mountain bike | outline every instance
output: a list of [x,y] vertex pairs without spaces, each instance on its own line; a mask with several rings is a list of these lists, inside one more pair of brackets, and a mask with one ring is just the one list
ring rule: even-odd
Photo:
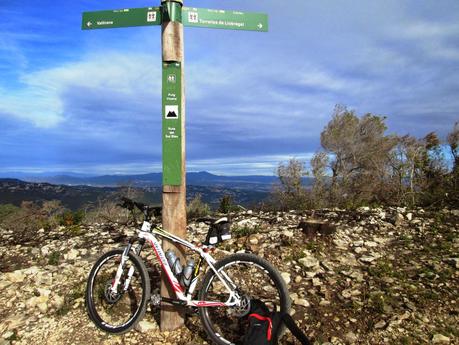
[[[291,304],[287,287],[279,272],[266,260],[250,253],[241,253],[231,254],[218,261],[213,258],[211,254],[219,244],[230,237],[229,227],[230,223],[227,217],[216,219],[209,218],[203,219],[210,227],[205,241],[197,246],[162,229],[152,223],[159,213],[159,209],[123,197],[121,206],[133,212],[135,207],[143,213],[144,219],[136,237],[131,238],[125,248],[111,250],[100,257],[95,264],[89,274],[85,298],[89,317],[99,328],[109,333],[122,334],[132,329],[144,316],[148,302],[153,307],[159,307],[164,303],[192,308],[199,314],[203,327],[212,341],[217,344],[238,344],[247,330],[251,301],[255,299],[261,300],[273,311],[288,312]],[[169,251],[164,252],[159,239],[166,239],[186,248],[197,256],[196,265],[191,258],[184,269],[175,255]],[[151,277],[141,253],[146,243],[151,245],[160,267]],[[151,278],[157,283],[161,275],[165,275],[167,282],[175,294],[175,298],[163,297],[151,290]]]

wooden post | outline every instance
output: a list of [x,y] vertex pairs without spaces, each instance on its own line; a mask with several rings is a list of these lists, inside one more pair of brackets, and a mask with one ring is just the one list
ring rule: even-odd
[[[163,228],[168,231],[183,238],[186,238],[186,179],[185,156],[185,104],[183,62],[184,51],[183,46],[183,26],[181,22],[176,20],[162,22],[162,59],[163,63],[179,62],[182,68],[181,79],[181,133],[182,137],[181,144],[181,184],[177,186],[163,185],[163,211],[162,216]],[[161,305],[161,319],[160,326],[162,331],[175,330],[184,324],[184,319],[183,314],[174,307],[168,304]],[[161,285],[161,295],[163,296],[175,298],[175,294],[166,281],[167,279],[163,274]],[[181,259],[182,264],[184,265],[183,249],[175,247],[170,241],[164,241],[163,246],[164,250],[172,248]],[[166,3],[176,3],[182,6],[183,0],[162,0],[162,6],[169,5]]]

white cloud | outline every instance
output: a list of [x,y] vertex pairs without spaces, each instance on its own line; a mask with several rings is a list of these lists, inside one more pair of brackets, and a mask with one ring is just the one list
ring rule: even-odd
[[160,68],[149,68],[152,64],[151,57],[145,54],[129,55],[117,52],[107,52],[99,55],[91,55],[79,62],[68,63],[58,67],[22,74],[20,80],[23,88],[1,89],[0,111],[31,122],[38,127],[53,127],[61,123],[67,115],[64,94],[80,87],[85,88],[88,93],[101,94],[122,94],[128,97],[143,97],[147,94],[160,94]]

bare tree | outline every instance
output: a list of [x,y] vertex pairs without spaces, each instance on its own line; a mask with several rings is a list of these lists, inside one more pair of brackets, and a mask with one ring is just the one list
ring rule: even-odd
[[329,164],[329,157],[325,152],[321,151],[315,154],[311,160],[311,171],[314,181],[312,191],[312,195],[314,207],[320,208],[327,206],[328,202],[327,179],[327,167]]
[[367,114],[360,118],[352,111],[343,106],[336,106],[333,117],[321,134],[321,144],[326,153],[332,158],[330,162],[331,178],[331,202],[338,204],[358,204],[364,202],[380,201],[386,197],[382,191],[388,175],[387,163],[392,149],[396,144],[395,136],[388,136],[384,134],[386,130],[385,117]]
[[307,196],[307,192],[302,184],[302,179],[306,174],[304,163],[299,160],[293,158],[289,160],[287,164],[280,163],[277,169],[277,175],[281,184],[274,187],[272,195],[278,208],[286,210],[289,209],[303,209],[309,206]]

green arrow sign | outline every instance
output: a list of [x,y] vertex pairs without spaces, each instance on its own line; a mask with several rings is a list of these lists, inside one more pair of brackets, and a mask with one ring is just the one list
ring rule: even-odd
[[123,27],[161,25],[161,15],[159,7],[148,7],[146,8],[136,8],[115,10],[111,10],[91,12],[83,12],[82,27],[83,30],[98,29]]
[[265,32],[268,31],[268,17],[266,14],[258,13],[251,13],[236,11],[217,10],[209,9],[195,8],[183,7],[182,19],[184,26],[189,26],[214,28],[240,30],[261,31]]

